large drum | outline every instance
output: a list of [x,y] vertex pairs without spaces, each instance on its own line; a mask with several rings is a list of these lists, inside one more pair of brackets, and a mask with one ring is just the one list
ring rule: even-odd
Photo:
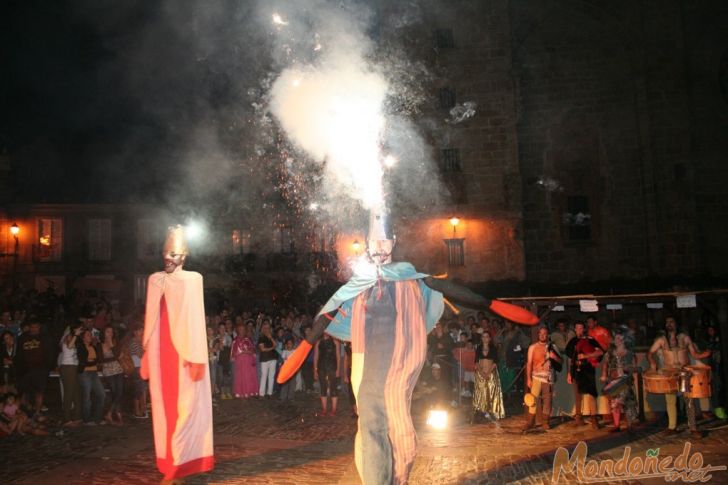
[[644,388],[647,392],[655,394],[663,394],[678,393],[679,381],[680,368],[665,368],[657,371],[646,371],[643,375]]
[[684,394],[688,398],[706,398],[711,397],[711,367],[690,365],[683,367],[683,370],[690,373],[690,381],[689,386]]
[[632,384],[633,379],[631,374],[627,374],[614,379],[607,384],[603,387],[602,392],[604,395],[612,397],[618,394]]

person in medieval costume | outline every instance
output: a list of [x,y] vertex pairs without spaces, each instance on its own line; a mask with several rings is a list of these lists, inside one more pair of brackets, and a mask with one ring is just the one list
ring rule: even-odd
[[[597,340],[587,335],[584,322],[578,321],[574,323],[575,336],[567,344],[565,351],[570,360],[570,372],[567,377],[567,382],[573,386],[575,405],[575,424],[582,427],[585,423],[582,417],[584,400],[592,416],[590,424],[593,429],[599,429],[595,404],[597,395],[596,380],[596,369],[604,352]],[[589,395],[593,397],[585,399],[584,395]]]
[[148,280],[143,344],[145,349],[141,371],[142,377],[149,380],[152,409],[153,427],[158,469],[164,474],[164,480],[175,480],[192,474],[205,472],[214,468],[212,406],[203,296],[203,279],[199,273],[184,270],[183,266],[188,253],[182,226],[170,227],[163,251],[164,270],[151,275]]
[[619,390],[611,394],[609,402],[613,418],[614,427],[611,432],[620,432],[621,417],[626,417],[627,430],[631,430],[632,425],[638,420],[638,402],[634,391],[633,376],[636,370],[636,357],[634,351],[635,333],[624,324],[616,330],[613,340],[604,356],[601,378],[601,382],[619,383]]
[[284,382],[293,375],[324,331],[336,338],[352,342],[352,384],[359,414],[358,429],[355,444],[355,464],[364,484],[373,485],[406,483],[416,454],[416,437],[410,414],[411,396],[426,357],[428,332],[433,328],[443,312],[445,296],[453,302],[477,309],[487,309],[520,323],[535,324],[539,318],[522,308],[498,301],[491,301],[445,279],[438,279],[416,271],[409,262],[392,263],[391,255],[395,242],[385,213],[371,212],[367,241],[367,262],[355,265],[354,274],[326,303],[315,320],[312,331],[280,370],[278,381]]

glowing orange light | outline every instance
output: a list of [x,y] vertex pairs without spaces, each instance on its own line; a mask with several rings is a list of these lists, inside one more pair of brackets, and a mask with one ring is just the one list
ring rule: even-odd
[[358,252],[360,249],[360,242],[357,240],[355,240],[352,244],[352,249],[353,247],[354,251],[358,253]]
[[46,246],[51,246],[51,239],[50,235],[42,235],[44,236],[40,236],[39,241],[41,245]]
[[454,216],[449,219],[450,224],[453,226],[454,229],[460,223],[460,219],[458,217]]
[[15,223],[13,223],[10,228],[10,231],[13,236],[17,236],[19,234],[20,230],[19,226]]

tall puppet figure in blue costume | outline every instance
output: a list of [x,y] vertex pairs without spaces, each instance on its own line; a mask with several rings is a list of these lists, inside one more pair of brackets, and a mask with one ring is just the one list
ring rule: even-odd
[[279,374],[278,382],[283,383],[295,373],[312,347],[324,332],[344,341],[352,341],[352,381],[359,417],[355,446],[355,463],[364,485],[406,484],[416,453],[416,436],[410,413],[412,393],[426,357],[427,336],[441,316],[444,308],[444,297],[453,302],[475,309],[489,310],[519,323],[532,325],[538,322],[537,317],[521,307],[484,298],[445,279],[438,279],[418,272],[407,262],[392,263],[391,256],[395,241],[385,214],[371,214],[367,242],[368,264],[357,265],[353,275],[327,302],[315,320],[311,334],[285,363]]

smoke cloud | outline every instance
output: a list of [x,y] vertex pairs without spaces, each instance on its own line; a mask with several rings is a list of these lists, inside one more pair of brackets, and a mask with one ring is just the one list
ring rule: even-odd
[[[425,87],[432,77],[424,61],[428,50],[418,29],[424,17],[417,1],[388,7],[386,16],[368,7],[374,3],[354,0],[249,1],[213,0],[202,2],[158,1],[103,2],[80,0],[70,7],[40,12],[19,2],[13,32],[37,67],[25,73],[26,62],[13,63],[18,86],[36,86],[38,112],[20,108],[28,126],[49,126],[46,140],[20,126],[10,135],[11,160],[20,175],[22,192],[32,193],[22,179],[42,180],[43,187],[63,196],[49,196],[49,201],[150,202],[173,215],[173,221],[182,223],[191,218],[206,221],[227,245],[231,228],[260,233],[260,241],[269,240],[274,228],[286,225],[304,233],[310,223],[344,232],[365,228],[365,209],[386,200],[396,219],[406,216],[414,218],[438,205],[445,194],[436,172],[431,149],[433,119],[424,118],[419,107],[430,101]],[[79,184],[56,183],[64,174]],[[32,41],[47,35],[46,45]],[[59,81],[41,84],[38,80],[47,78]],[[17,106],[27,102],[20,97]]]
[[[322,190],[313,197],[322,202],[321,207],[340,211],[347,204],[326,204],[327,200],[355,199],[364,209],[376,209],[399,202],[416,200],[426,207],[439,198],[440,192],[436,177],[431,177],[431,158],[419,130],[406,117],[416,112],[422,97],[414,78],[422,74],[423,68],[407,59],[401,51],[386,44],[376,45],[368,33],[376,29],[371,11],[358,2],[335,3],[319,0],[311,0],[275,10],[275,6],[263,10],[260,16],[274,26],[275,53],[282,70],[272,83],[269,93],[269,110],[292,144],[312,160],[325,168]],[[416,185],[420,176],[428,192],[422,197],[422,185]],[[401,28],[414,20],[408,19],[394,28]]]

